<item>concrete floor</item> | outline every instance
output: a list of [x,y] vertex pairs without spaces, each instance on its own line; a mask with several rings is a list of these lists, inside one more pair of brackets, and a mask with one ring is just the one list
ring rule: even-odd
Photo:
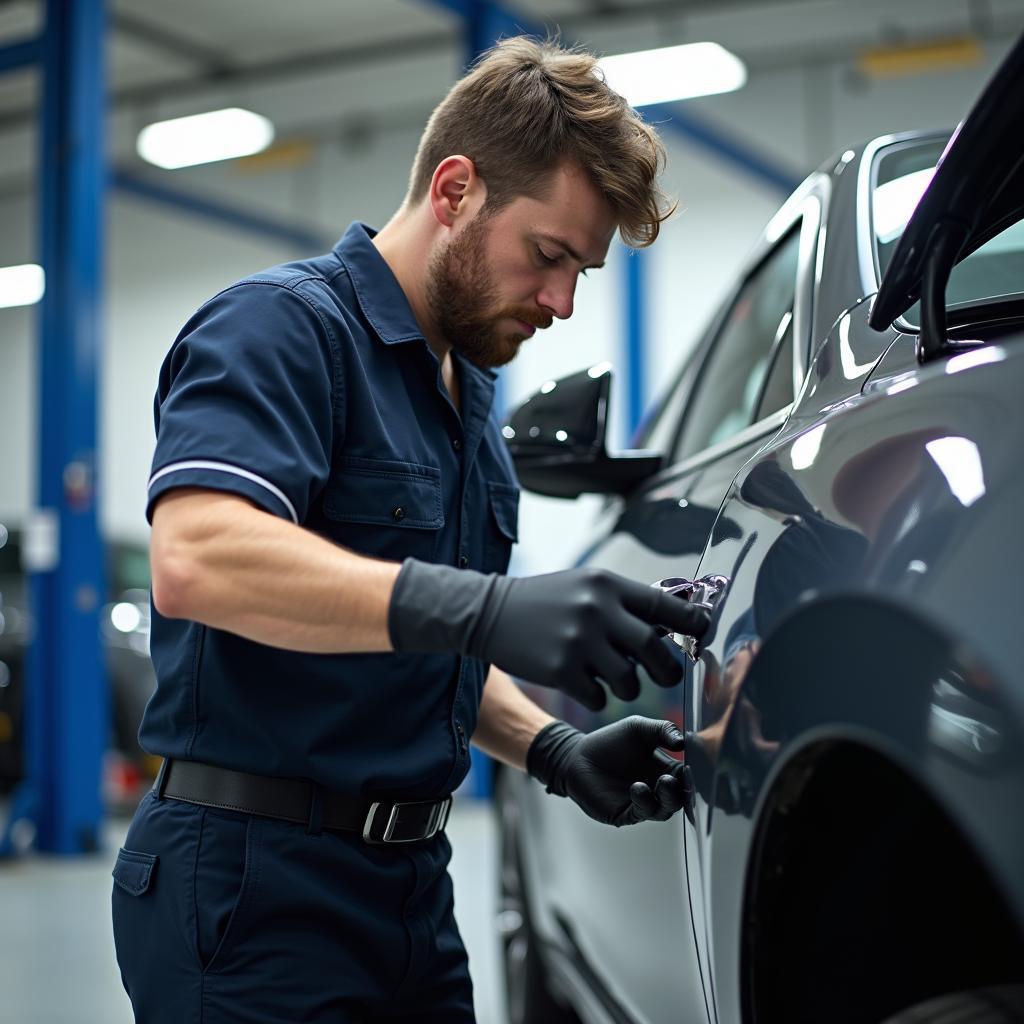
[[[9,862],[0,862],[0,1021],[21,1024],[132,1024],[131,1006],[122,988],[114,954],[110,920],[111,866],[128,824],[117,820],[108,827],[105,852],[93,856],[63,859],[35,855]],[[458,797],[447,829],[454,850],[451,871],[454,882],[457,918],[471,960],[478,1024],[506,1024],[500,1007],[498,947],[494,924],[496,896],[495,828],[489,804]]]

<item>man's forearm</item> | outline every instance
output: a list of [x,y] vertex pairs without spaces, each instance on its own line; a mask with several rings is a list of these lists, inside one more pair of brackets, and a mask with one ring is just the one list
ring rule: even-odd
[[151,549],[154,603],[161,614],[174,618],[186,618],[278,648],[315,653],[391,651],[387,622],[389,599],[401,565],[356,555],[305,529],[256,508],[242,498],[215,492],[183,489],[166,494],[155,508]]
[[476,730],[472,738],[472,743],[484,752],[510,766],[525,771],[527,751],[533,739],[542,728],[554,719],[521,691],[508,674],[492,665],[485,683]]

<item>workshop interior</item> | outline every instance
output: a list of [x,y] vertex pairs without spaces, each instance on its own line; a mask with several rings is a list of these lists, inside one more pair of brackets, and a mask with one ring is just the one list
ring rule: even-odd
[[[472,977],[472,1019],[414,1005],[404,1019],[502,1024],[999,1024],[1024,1020],[1024,672],[1017,642],[1024,605],[1024,401],[1024,9],[1018,0],[232,0],[0,0],[0,1020],[20,1024],[156,1024],[111,927],[111,896],[138,912],[172,874],[171,854],[145,850],[132,817],[156,800],[202,742],[214,664],[242,654],[230,623],[199,627],[222,637],[173,660],[168,597],[155,596],[154,487],[235,488],[251,514],[387,561],[445,562],[445,575],[399,576],[423,616],[391,604],[389,658],[457,665],[437,743],[450,745],[455,786],[385,791],[341,834],[363,857],[389,857],[388,843],[450,843],[455,915]],[[192,379],[184,341],[210,308],[232,338],[274,335],[276,313],[245,305],[237,282],[275,282],[298,295],[329,261],[386,249],[370,243],[402,206],[425,127],[450,90],[503,42],[521,37],[598,59],[590,73],[661,141],[658,175],[667,208],[652,245],[620,228],[594,254],[595,224],[532,248],[532,273],[572,273],[567,300],[518,323],[515,358],[478,370],[459,353],[462,408],[440,363],[400,364],[425,397],[394,414],[357,413],[380,378],[356,376],[347,343],[399,361],[429,342],[390,323],[485,289],[466,261],[460,288],[423,302],[380,264],[372,286],[350,268],[352,342],[311,299],[302,330],[330,339],[333,412],[349,430],[292,452],[295,415],[319,412],[272,374],[235,391],[231,357]],[[660,809],[599,818],[575,789],[568,759],[588,734],[624,736],[633,715],[659,723]],[[530,672],[558,615],[575,602],[646,608],[644,653],[623,653],[619,635],[585,633],[580,665],[616,645],[630,666],[624,683],[595,667],[587,687]],[[518,765],[501,758],[465,705],[494,684],[473,663],[496,664],[557,728]],[[237,883],[200,974],[205,1011],[229,1003],[227,977],[261,927],[251,827]],[[275,728],[318,716],[286,672],[258,693],[279,711],[251,727],[242,687],[215,707],[261,750],[259,764],[221,766],[275,777]],[[494,576],[471,593],[487,605],[457,639],[443,639],[444,588],[456,572]],[[544,612],[511,617],[531,580],[568,573]],[[174,411],[191,388],[222,388],[215,425]],[[365,927],[381,977],[417,957]],[[227,438],[249,398],[259,403],[247,466]],[[428,398],[467,438],[435,454]],[[171,754],[158,739],[190,701],[194,734]],[[288,473],[308,455],[321,477],[296,499]],[[440,484],[476,457],[456,507]],[[157,429],[201,438],[194,447],[157,448]],[[321,786],[313,767],[309,827],[319,836]],[[410,762],[427,729],[394,730]],[[327,1006],[317,1022],[382,1019]],[[378,665],[354,646],[305,656],[351,658]],[[383,273],[395,321],[378,322]]]

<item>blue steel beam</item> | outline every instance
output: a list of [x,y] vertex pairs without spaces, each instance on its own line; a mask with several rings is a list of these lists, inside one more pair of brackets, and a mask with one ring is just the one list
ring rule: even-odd
[[47,285],[40,309],[38,471],[37,506],[29,529],[50,526],[53,544],[42,543],[30,568],[30,588],[35,630],[28,657],[26,791],[16,799],[12,821],[18,809],[27,807],[36,827],[36,846],[48,852],[75,853],[98,848],[102,821],[101,776],[109,729],[108,686],[102,652],[99,616],[105,597],[103,551],[98,525],[97,395],[101,363],[102,230],[106,172],[104,156],[104,0],[48,0],[43,52],[43,119],[41,135],[41,245]]
[[709,123],[701,117],[682,108],[679,103],[650,104],[639,109],[647,121],[661,129],[669,128],[686,142],[695,143],[707,152],[739,170],[763,186],[787,196],[798,186],[801,177],[746,142]]
[[8,44],[0,49],[0,73],[11,72],[34,66],[42,61],[44,40],[42,34],[35,37]]
[[110,175],[110,184],[118,193],[224,224],[233,229],[260,235],[286,244],[302,251],[320,251],[329,247],[335,241],[312,231],[297,227],[280,220],[217,201],[205,199],[165,184],[152,182],[123,169],[113,169]]

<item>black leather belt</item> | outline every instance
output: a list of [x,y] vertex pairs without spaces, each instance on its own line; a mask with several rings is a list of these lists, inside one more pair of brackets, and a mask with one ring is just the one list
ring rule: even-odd
[[198,762],[166,759],[153,788],[159,797],[279,819],[320,829],[355,831],[369,844],[417,842],[431,838],[446,826],[452,802],[451,796],[435,801],[366,801],[325,789],[308,780],[269,777],[227,769]]

